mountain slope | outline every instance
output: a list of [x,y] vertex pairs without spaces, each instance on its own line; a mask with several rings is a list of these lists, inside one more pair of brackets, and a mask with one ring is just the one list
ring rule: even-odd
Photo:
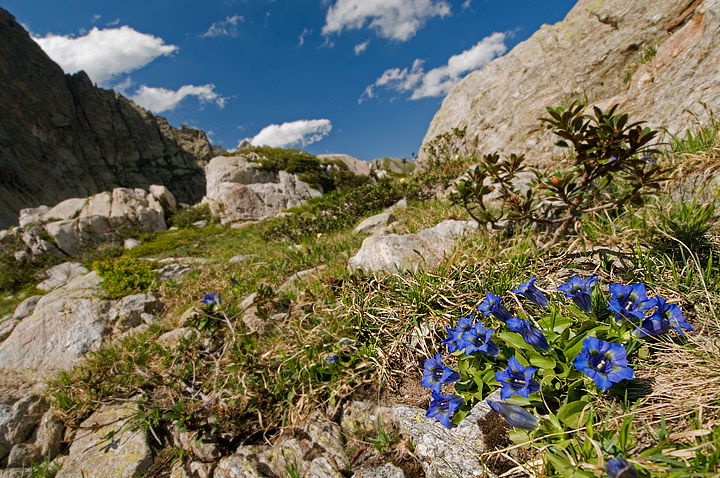
[[529,162],[548,166],[554,141],[537,119],[546,115],[545,106],[565,106],[574,100],[584,100],[605,108],[617,103],[636,120],[645,120],[653,127],[666,127],[673,135],[686,131],[695,118],[687,110],[703,114],[702,102],[715,110],[720,110],[720,50],[716,46],[720,31],[720,0],[681,0],[632,1],[620,0],[580,0],[563,21],[543,27],[505,56],[470,74],[450,91],[433,120],[425,137],[419,158],[421,162],[429,159],[424,146],[438,135],[458,127],[466,129],[465,137],[455,142],[461,152],[476,153],[506,152],[529,153]]
[[164,118],[155,116],[114,92],[95,87],[84,72],[68,76],[42,50],[10,13],[0,8],[0,89],[0,103],[3,112],[0,116],[0,228],[16,223],[19,208],[53,204],[70,197],[83,197],[120,186],[146,188],[151,184],[165,184],[182,202],[194,202],[202,197],[205,187],[203,166],[212,156],[212,148],[204,132],[183,126],[180,130],[170,127]]

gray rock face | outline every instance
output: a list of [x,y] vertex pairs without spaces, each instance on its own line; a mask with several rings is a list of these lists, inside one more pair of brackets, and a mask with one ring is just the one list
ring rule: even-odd
[[392,234],[385,236],[373,236],[366,238],[357,254],[348,261],[348,268],[353,269],[362,269],[367,271],[393,273],[399,270],[414,270],[420,267],[434,268],[440,264],[444,257],[448,256],[452,251],[458,238],[462,235],[477,229],[477,223],[469,221],[446,220],[432,228],[421,231],[415,234],[400,235]]
[[395,221],[395,217],[392,212],[386,211],[367,218],[360,222],[354,230],[355,233],[362,234],[373,234],[386,228],[390,224]]
[[256,157],[255,153],[247,153],[253,155],[246,158],[242,156],[222,156],[213,158],[206,167],[207,188],[206,197],[202,200],[209,205],[213,215],[220,217],[223,223],[261,219],[274,216],[285,209],[298,206],[313,197],[321,196],[322,192],[299,180],[297,176],[283,171],[277,173],[258,171],[250,160]]
[[[65,285],[71,280],[81,275],[87,274],[89,271],[81,264],[77,262],[67,262],[53,267],[44,272],[42,276],[46,278],[36,286],[39,290],[49,291]],[[17,307],[16,314],[20,308],[25,305],[25,301]],[[31,307],[34,311],[35,306]],[[35,304],[36,305],[38,301],[36,299]]]
[[214,478],[263,478],[265,475],[260,474],[252,460],[244,456],[235,454],[224,458],[219,462],[214,474]]
[[386,464],[381,466],[375,467],[360,471],[354,474],[354,478],[405,478],[404,471],[391,463]]
[[[9,394],[0,398],[0,459],[9,454],[11,450],[17,445],[23,444],[27,439],[48,408],[48,404],[39,395],[31,394],[18,397]],[[18,456],[15,460],[21,460],[24,453],[18,451]],[[17,464],[16,467],[24,465]]]
[[340,161],[349,168],[347,169],[356,175],[367,176],[371,175],[370,163],[353,157],[345,154],[323,154],[315,156],[319,159],[326,161]]
[[56,478],[104,478],[108,477],[129,478],[142,475],[152,464],[153,460],[146,433],[142,430],[131,431],[123,426],[136,411],[131,403],[119,405],[110,405],[101,407],[82,424],[70,448],[69,456],[64,462]]
[[32,314],[21,321],[6,340],[0,344],[0,370],[45,370],[70,369],[83,355],[99,346],[103,337],[110,332],[108,325],[108,314],[113,302],[99,298],[105,293],[100,285],[103,280],[94,272],[74,278],[66,285],[54,290],[39,300]]
[[157,297],[149,293],[144,294],[136,294],[124,297],[117,302],[110,310],[108,314],[108,319],[113,325],[116,331],[125,331],[131,328],[135,328],[145,322],[149,322],[146,319],[147,314],[155,314],[162,310],[163,304]]
[[[436,478],[453,476],[470,477],[486,477],[479,460],[479,453],[484,451],[483,437],[477,423],[479,419],[484,418],[491,410],[484,400],[477,404],[457,427],[449,429],[445,427],[433,418],[425,417],[426,410],[406,405],[395,405],[394,411],[402,433],[412,439],[415,446],[415,452],[428,478]],[[499,391],[496,397],[491,396],[492,399],[499,399]]]
[[193,203],[199,200],[205,189],[202,167],[214,154],[204,132],[184,126],[179,129],[171,127],[164,118],[155,116],[114,92],[95,87],[84,72],[67,76],[41,49],[7,11],[0,9],[0,85],[0,104],[5,106],[0,125],[0,228],[14,225],[19,209],[40,204],[56,203],[66,198],[83,197],[119,186],[147,188],[150,184],[165,184],[184,202]]
[[[174,200],[168,190],[161,186],[153,185],[155,193],[148,193],[142,189],[116,188],[109,192],[104,192],[84,199],[69,199],[51,209],[44,206],[38,208],[21,210],[19,220],[22,226],[4,235],[4,242],[9,245],[18,235],[27,248],[25,252],[36,256],[52,253],[61,256],[71,256],[78,253],[84,246],[100,244],[114,238],[113,233],[122,228],[131,227],[143,232],[152,232],[166,229],[163,201],[167,204]],[[54,244],[49,243],[41,238],[50,236]],[[0,239],[0,248],[3,240]]]
[[672,134],[683,133],[692,123],[692,117],[685,109],[702,114],[701,100],[716,112],[720,107],[719,71],[720,51],[716,46],[720,28],[720,0],[683,1],[669,0],[602,0],[580,0],[563,21],[553,25],[546,25],[503,57],[470,74],[450,91],[433,120],[423,142],[419,157],[421,163],[429,159],[423,147],[438,135],[458,127],[466,129],[466,135],[455,144],[465,153],[528,153],[528,164],[548,166],[556,138],[535,118],[546,116],[545,106],[564,105],[587,94],[589,101],[605,109],[616,103],[635,120],[646,120],[651,127],[667,127]]

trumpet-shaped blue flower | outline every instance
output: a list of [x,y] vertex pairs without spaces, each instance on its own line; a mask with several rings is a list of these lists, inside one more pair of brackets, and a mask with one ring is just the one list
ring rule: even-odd
[[447,428],[450,428],[450,420],[452,415],[464,402],[463,396],[455,395],[443,395],[433,390],[432,395],[433,399],[430,404],[425,416],[432,418],[436,418],[443,425]]
[[667,303],[663,297],[656,296],[655,300],[658,307],[653,314],[643,320],[641,326],[635,333],[641,336],[653,336],[663,334],[672,326],[680,335],[684,335],[682,329],[695,330],[692,326],[686,322],[679,305]]
[[511,318],[506,323],[511,330],[521,335],[526,343],[536,348],[546,352],[550,351],[550,347],[544,335],[541,330],[525,320],[517,318]]
[[516,394],[522,397],[528,398],[530,393],[534,393],[540,391],[540,384],[532,378],[537,369],[532,367],[524,367],[513,355],[508,362],[508,367],[503,371],[495,372],[495,379],[502,384],[501,395],[501,399],[506,399]]
[[598,274],[594,274],[585,280],[576,275],[571,278],[570,281],[558,287],[558,290],[565,293],[567,298],[571,298],[578,307],[584,312],[588,313],[592,311],[591,289],[597,283]]
[[209,294],[205,294],[204,298],[201,301],[203,304],[212,308],[216,307],[220,307],[221,301],[219,293],[215,292]]
[[521,284],[516,288],[511,290],[511,292],[521,295],[525,296],[529,300],[534,303],[540,306],[545,307],[548,305],[548,301],[544,294],[533,284],[537,280],[537,276],[533,276],[530,280],[525,282]]
[[539,421],[538,418],[520,406],[498,401],[486,400],[491,409],[500,415],[513,427],[525,430],[531,430],[535,429]]
[[426,359],[424,365],[424,373],[421,381],[421,385],[434,391],[440,393],[442,384],[457,382],[460,378],[459,374],[443,364],[441,358],[441,354],[436,354],[435,358]]
[[465,346],[465,352],[466,356],[476,351],[480,351],[490,356],[495,356],[499,355],[499,349],[496,344],[491,341],[491,336],[495,329],[485,329],[481,322],[479,320],[473,328],[463,334],[463,342]]
[[335,365],[339,363],[339,356],[335,354],[331,354],[326,357],[325,361],[327,365]]
[[645,317],[645,311],[656,305],[656,299],[649,299],[645,288],[643,284],[637,283],[631,285],[611,284],[609,288],[611,296],[607,309],[613,311],[616,322],[620,322],[636,320],[643,320]]
[[483,312],[486,317],[492,313],[499,321],[505,322],[512,317],[509,311],[502,303],[502,298],[495,295],[487,291],[486,297],[476,309]]
[[614,457],[609,459],[606,465],[605,470],[609,478],[637,478],[637,471],[635,467],[627,462],[623,457]]
[[597,386],[602,390],[608,389],[612,384],[625,379],[630,380],[634,378],[633,370],[628,365],[625,348],[621,345],[607,342],[595,337],[587,337],[583,342],[583,348],[573,361],[573,365],[580,371],[583,372],[594,381]]
[[440,342],[442,342],[448,346],[448,353],[452,353],[457,350],[462,351],[465,347],[465,343],[463,339],[463,334],[473,328],[472,320],[474,316],[472,314],[470,318],[460,318],[456,327],[455,328],[445,327],[448,333],[448,337]]

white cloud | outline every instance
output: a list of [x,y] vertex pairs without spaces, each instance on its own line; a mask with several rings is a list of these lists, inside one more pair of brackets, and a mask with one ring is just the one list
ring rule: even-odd
[[332,128],[331,120],[326,119],[318,119],[314,120],[301,120],[279,124],[272,124],[264,128],[255,136],[249,140],[253,145],[258,146],[285,147],[297,145],[305,146],[321,140],[325,136],[329,134]]
[[305,40],[305,36],[311,33],[312,33],[312,29],[304,28],[302,33],[300,34],[299,39],[299,45],[301,46],[304,44]]
[[471,7],[471,0],[465,0],[463,4],[462,3],[462,8],[463,10],[467,9]]
[[221,37],[219,36],[235,37],[238,35],[237,24],[245,19],[241,16],[236,14],[231,17],[228,17],[224,20],[213,23],[209,28],[201,37]]
[[379,36],[400,41],[406,41],[413,37],[417,31],[423,27],[427,19],[437,16],[443,18],[451,14],[451,8],[447,2],[440,0],[337,0],[328,10],[322,32],[325,36],[334,33],[340,33],[345,29],[362,29],[367,23],[369,28],[374,29]]
[[91,20],[91,23],[95,23],[97,21],[101,18],[101,15],[99,14],[94,14]]
[[355,55],[359,55],[364,52],[367,48],[370,42],[370,40],[365,41],[365,42],[355,45],[354,49]]
[[34,37],[35,40],[50,57],[61,66],[66,73],[74,73],[82,69],[97,83],[104,83],[117,75],[141,68],[160,56],[169,55],[178,50],[178,46],[165,44],[161,38],[138,32],[128,26],[118,28],[102,29],[95,27],[86,35],[75,38],[69,35],[65,36],[49,34],[42,38]]
[[410,99],[416,100],[422,98],[443,96],[447,94],[453,86],[459,82],[465,74],[481,68],[506,52],[507,48],[504,41],[508,34],[497,32],[483,39],[471,48],[457,55],[452,56],[445,65],[428,71],[424,71],[422,60],[415,60],[410,69],[393,68],[385,71],[373,84],[368,86],[360,97],[359,102],[375,97],[377,87],[404,93],[412,91]]
[[119,24],[120,23],[120,19],[118,18],[110,22],[106,23],[106,26],[115,26]]
[[187,97],[192,96],[196,97],[202,102],[210,102],[215,103],[218,107],[223,108],[227,99],[219,95],[214,90],[215,86],[212,84],[200,85],[202,86],[185,85],[176,90],[152,87],[141,85],[130,99],[139,105],[155,113],[160,113],[165,111],[172,110],[182,101]]

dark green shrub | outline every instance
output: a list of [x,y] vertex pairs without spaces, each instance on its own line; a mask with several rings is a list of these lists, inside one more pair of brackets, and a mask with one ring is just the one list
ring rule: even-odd
[[134,294],[145,292],[151,288],[156,279],[156,274],[154,270],[154,265],[152,262],[126,257],[122,257],[115,260],[109,260],[97,261],[93,263],[93,267],[104,280],[103,285],[109,298],[115,299]]
[[187,207],[177,211],[172,215],[168,217],[168,225],[181,228],[184,227],[189,227],[195,222],[203,220],[212,221],[212,216],[208,204],[198,204],[198,205]]

